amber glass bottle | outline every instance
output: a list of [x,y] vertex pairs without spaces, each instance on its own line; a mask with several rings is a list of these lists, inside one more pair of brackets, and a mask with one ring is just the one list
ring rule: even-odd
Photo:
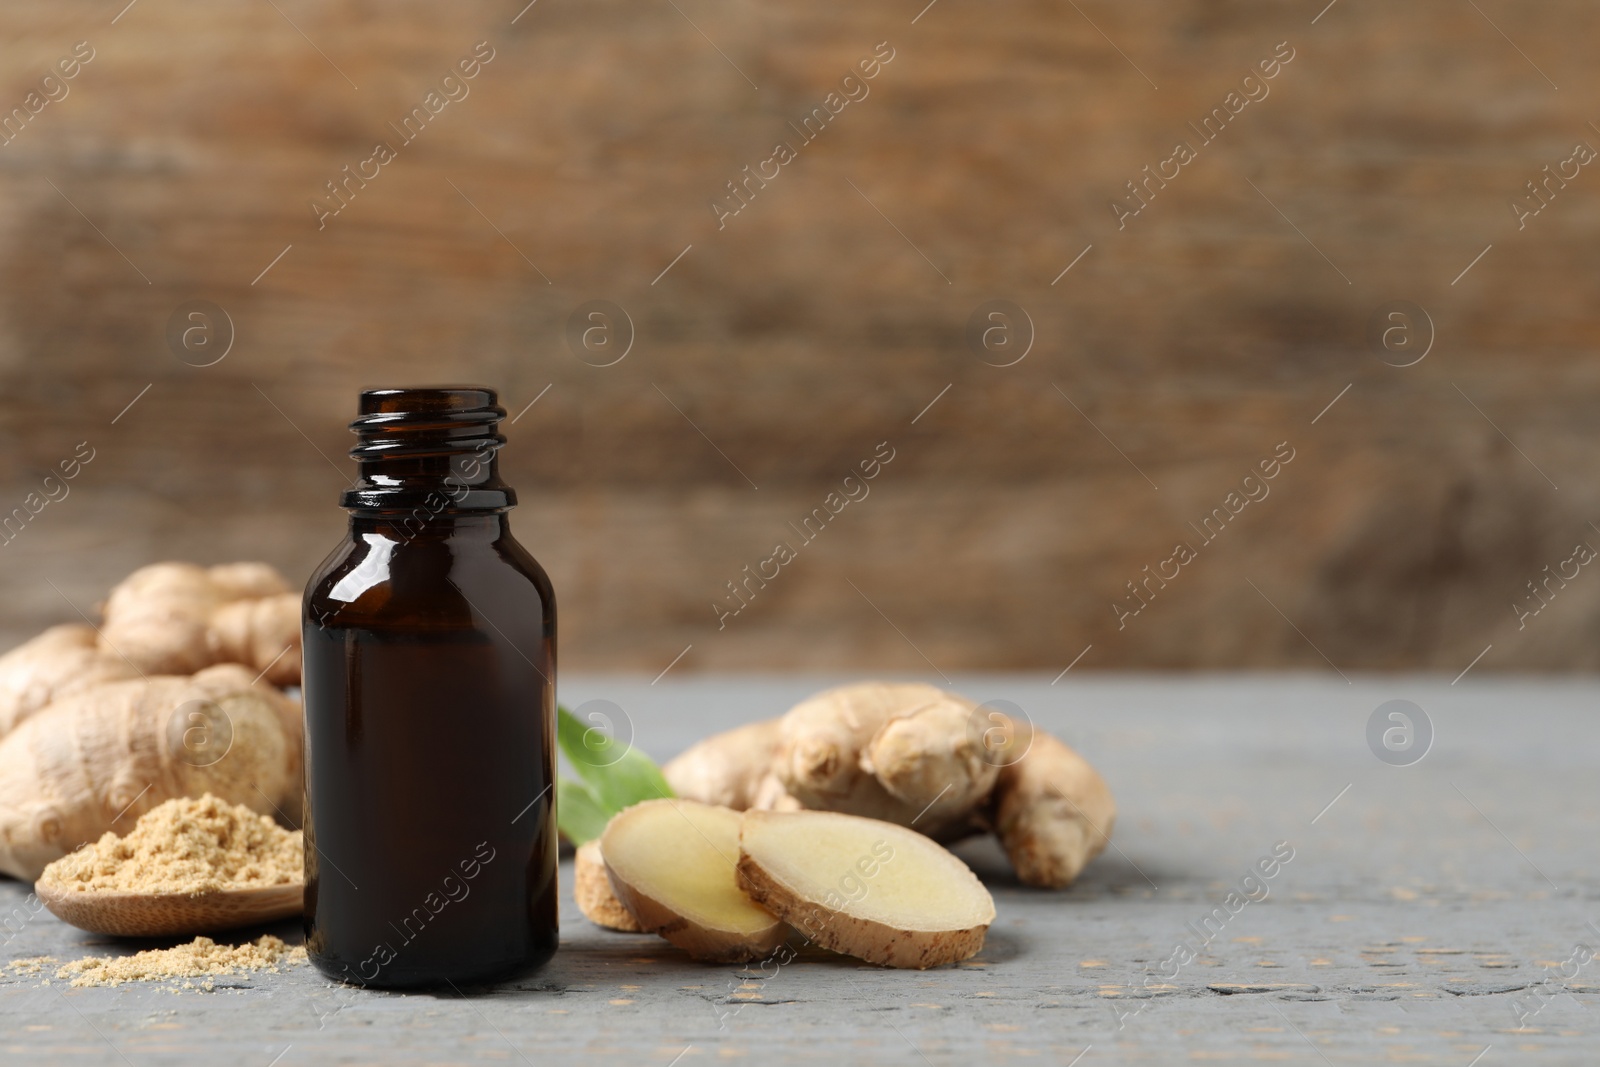
[[306,943],[313,964],[334,978],[373,987],[417,987],[507,978],[548,960],[557,945],[557,840],[554,819],[555,602],[548,577],[510,533],[506,516],[516,497],[497,475],[502,410],[490,388],[446,387],[371,390],[361,394],[357,420],[359,479],[340,499],[350,514],[349,535],[312,576],[304,600]]

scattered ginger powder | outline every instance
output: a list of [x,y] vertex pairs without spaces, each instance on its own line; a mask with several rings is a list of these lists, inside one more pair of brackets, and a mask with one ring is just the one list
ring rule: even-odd
[[108,831],[100,840],[50,864],[44,877],[60,885],[89,893],[98,890],[199,894],[227,889],[253,888],[300,883],[303,878],[304,850],[302,832],[281,829],[271,818],[208,794],[198,798],[177,798],[158,805],[139,818],[134,829],[124,838]]
[[279,964],[287,966],[306,962],[306,950],[300,946],[291,947],[277,937],[265,935],[255,941],[236,946],[217,943],[210,938],[202,936],[191,942],[168,949],[149,950],[122,957],[91,957],[68,963],[57,971],[57,978],[70,978],[72,987],[115,986],[134,981],[159,981],[164,979],[206,977],[203,989],[213,988],[209,977],[253,971],[279,972]]

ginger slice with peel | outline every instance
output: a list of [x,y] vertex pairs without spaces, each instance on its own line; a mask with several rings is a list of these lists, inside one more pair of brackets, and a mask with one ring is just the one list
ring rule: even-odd
[[615,931],[639,933],[643,929],[614,893],[606,873],[598,840],[591,840],[577,847],[574,862],[574,895],[576,904],[585,917],[598,926]]
[[740,833],[739,882],[747,893],[820,946],[884,966],[920,969],[965,960],[980,951],[996,912],[990,894],[962,861],[923,834],[888,822],[837,813],[752,811],[743,814]]
[[744,894],[736,881],[735,868],[739,858],[739,812],[681,799],[656,799],[633,805],[612,818],[600,840],[600,851],[613,892],[644,930],[656,933],[697,959],[710,962],[743,962],[763,956],[783,944],[788,932],[784,923]]

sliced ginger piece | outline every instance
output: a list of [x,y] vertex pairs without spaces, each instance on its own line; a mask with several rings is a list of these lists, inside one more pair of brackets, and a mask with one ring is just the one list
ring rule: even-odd
[[574,895],[576,904],[584,916],[597,926],[622,932],[643,932],[643,928],[615,895],[608,879],[598,840],[591,840],[577,847],[574,861]]
[[600,840],[600,849],[612,891],[643,929],[658,934],[696,959],[711,962],[744,962],[770,953],[785,941],[788,930],[782,921],[750,899],[739,886],[734,871],[739,858],[739,812],[683,799],[656,799],[638,803],[613,816]]
[[979,951],[996,912],[990,894],[962,861],[923,834],[891,823],[839,813],[808,811],[749,811],[742,816],[738,879],[746,892],[820,946],[884,966],[921,969],[968,959]]

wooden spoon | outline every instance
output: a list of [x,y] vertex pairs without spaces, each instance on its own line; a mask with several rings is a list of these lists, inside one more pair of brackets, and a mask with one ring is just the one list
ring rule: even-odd
[[35,894],[53,914],[70,924],[90,932],[127,937],[150,937],[200,934],[267,923],[302,913],[304,886],[302,882],[256,888],[226,889],[199,894],[98,890],[79,890],[42,877],[35,885]]

